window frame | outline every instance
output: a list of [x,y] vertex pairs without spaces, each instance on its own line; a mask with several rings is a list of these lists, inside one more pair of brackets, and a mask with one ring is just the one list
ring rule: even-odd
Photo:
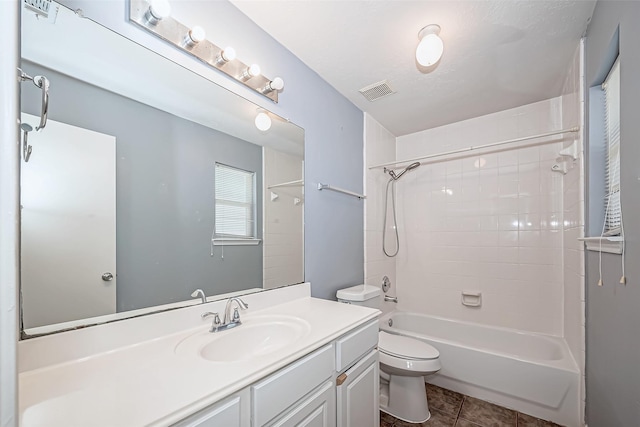
[[[257,238],[258,234],[258,227],[257,185],[256,172],[233,166],[220,162],[215,162],[214,169],[214,232],[212,238],[212,243],[214,246],[221,245],[257,245],[261,240]],[[218,173],[224,169],[236,171],[245,173],[251,176],[251,202],[244,204],[245,208],[250,213],[250,217],[245,216],[244,222],[249,225],[250,234],[245,235],[230,233],[221,233],[219,219],[219,207],[226,206],[243,206],[242,202],[233,201],[218,197],[220,192],[218,186],[220,185]]]
[[[621,236],[622,221],[621,202],[621,167],[620,102],[620,57],[618,56],[602,84],[605,106],[605,142],[605,185],[603,230],[602,237]],[[610,105],[612,100],[617,105]],[[613,127],[611,122],[612,118],[614,120]],[[613,84],[610,90],[606,89]],[[615,157],[612,160],[612,152]]]

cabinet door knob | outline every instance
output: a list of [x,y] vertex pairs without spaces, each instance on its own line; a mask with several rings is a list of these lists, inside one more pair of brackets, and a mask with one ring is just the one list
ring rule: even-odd
[[114,277],[112,273],[108,272],[105,273],[101,275],[103,281],[112,281]]
[[337,377],[336,381],[336,385],[339,386],[343,384],[346,380],[348,376],[347,375],[346,373],[343,373]]

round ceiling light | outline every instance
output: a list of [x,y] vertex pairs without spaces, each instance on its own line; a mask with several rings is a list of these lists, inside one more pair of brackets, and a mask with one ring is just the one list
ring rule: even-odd
[[425,27],[418,33],[418,37],[420,40],[416,50],[416,60],[421,66],[428,67],[432,66],[438,62],[442,56],[444,47],[442,39],[438,35],[441,29],[439,25],[432,24]]

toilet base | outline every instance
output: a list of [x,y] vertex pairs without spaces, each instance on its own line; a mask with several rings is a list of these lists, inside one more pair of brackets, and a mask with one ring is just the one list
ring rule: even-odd
[[421,423],[429,420],[431,415],[428,406],[425,382],[424,377],[410,377],[390,375],[388,381],[381,377],[380,386],[380,410],[401,420],[412,423]]

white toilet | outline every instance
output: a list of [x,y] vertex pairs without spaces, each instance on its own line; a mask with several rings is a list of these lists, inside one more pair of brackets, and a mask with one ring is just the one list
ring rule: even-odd
[[[416,339],[380,331],[378,344],[380,367],[380,410],[402,420],[414,423],[421,423],[431,418],[428,406],[424,376],[437,372],[441,367],[438,350],[432,346]],[[367,285],[358,285],[337,291],[337,297],[340,302],[380,309],[381,290],[375,286]]]

